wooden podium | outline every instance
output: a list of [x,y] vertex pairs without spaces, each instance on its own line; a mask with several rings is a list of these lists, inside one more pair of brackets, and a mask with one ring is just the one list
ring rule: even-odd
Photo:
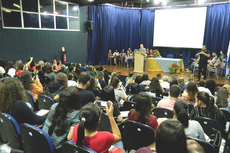
[[135,59],[134,68],[134,72],[141,73],[143,73],[144,61],[144,55],[143,54],[139,52],[135,52]]

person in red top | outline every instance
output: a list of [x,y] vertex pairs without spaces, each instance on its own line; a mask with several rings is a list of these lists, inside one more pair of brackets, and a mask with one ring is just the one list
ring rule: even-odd
[[18,66],[17,70],[15,74],[18,76],[21,76],[21,74],[25,69],[25,65],[22,63],[21,62]]
[[67,135],[68,140],[71,140],[76,143],[76,145],[80,146],[87,147],[99,153],[106,153],[110,152],[108,150],[111,146],[112,145],[120,141],[121,141],[121,135],[118,127],[113,117],[113,112],[114,106],[113,108],[113,103],[109,101],[107,106],[106,108],[106,112],[110,121],[111,126],[112,130],[112,133],[108,132],[104,132],[98,131],[98,125],[100,121],[101,114],[101,110],[95,104],[91,103],[84,105],[80,111],[80,113],[79,118],[81,122],[74,127],[71,127],[68,136]]
[[130,110],[129,114],[128,115],[128,119],[131,120],[142,123],[148,125],[154,129],[155,131],[158,127],[158,124],[156,116],[152,115],[152,111],[150,110],[155,106],[152,104],[152,100],[151,97],[146,93],[142,92],[137,95],[137,96],[134,100],[136,103],[135,109]]

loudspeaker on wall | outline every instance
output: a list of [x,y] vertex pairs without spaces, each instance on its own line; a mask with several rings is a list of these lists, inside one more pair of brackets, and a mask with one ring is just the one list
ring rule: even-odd
[[86,23],[87,27],[87,29],[88,31],[93,30],[93,21],[87,21],[87,25]]

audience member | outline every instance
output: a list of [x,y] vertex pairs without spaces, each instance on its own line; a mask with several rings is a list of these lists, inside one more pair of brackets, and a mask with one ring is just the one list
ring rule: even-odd
[[153,77],[150,84],[150,88],[151,92],[157,93],[156,94],[156,96],[159,97],[161,96],[159,95],[165,92],[163,88],[161,86],[157,77]]
[[90,65],[87,70],[87,71],[90,75],[91,76],[95,77],[96,75],[96,70],[94,66]]
[[181,76],[178,80],[178,84],[180,88],[182,93],[183,93],[186,87],[185,83],[184,82],[184,78],[182,77]]
[[82,72],[81,67],[79,63],[75,63],[75,73],[79,76],[81,72]]
[[197,117],[205,117],[217,120],[223,128],[224,130],[225,128],[226,120],[224,115],[223,112],[214,105],[214,100],[213,96],[211,96],[207,93],[203,91],[199,91],[196,95],[196,102],[192,111],[189,116],[189,119],[193,119]]
[[107,87],[103,88],[100,100],[105,101],[110,101],[112,102],[114,107],[113,116],[117,122],[122,122],[122,120],[123,120],[118,107],[119,104],[117,102],[115,98],[115,92],[113,86],[105,86]]
[[45,121],[46,117],[47,116],[40,116],[36,115],[28,105],[26,102],[27,100],[25,94],[25,90],[21,82],[21,81],[16,78],[8,78],[4,81],[5,82],[0,84],[0,91],[1,95],[0,100],[0,112],[6,113],[11,115],[17,122],[20,126],[21,123],[27,123],[33,125],[37,124],[41,124]]
[[51,63],[52,63],[52,70],[55,72],[57,72],[61,69],[58,69],[57,62],[54,58]]
[[[140,86],[141,92],[145,92],[147,87],[143,86],[145,85],[140,85],[140,84],[142,81],[142,77],[139,75],[137,75],[134,81],[136,82],[134,83],[136,83]],[[130,94],[130,88],[132,83],[129,83],[126,87],[126,93],[129,94]]]
[[60,60],[57,62],[57,66],[58,70],[61,70],[62,62]]
[[[104,74],[104,80],[107,86],[110,76],[109,78],[109,75],[106,71],[104,67],[105,66],[100,66],[99,71],[103,72]],[[101,82],[101,84],[102,84],[102,83]]]
[[13,61],[9,61],[6,63],[5,72],[6,73],[12,77],[14,77],[15,73],[16,73],[16,71],[14,67],[14,62]]
[[200,122],[198,122],[194,120],[188,120],[188,111],[189,107],[187,102],[181,99],[180,99],[178,100],[177,100],[174,106],[173,113],[174,111],[174,115],[173,119],[176,119],[180,121],[183,125],[185,129],[185,132],[186,136],[192,137],[206,141],[205,140],[205,135],[203,129],[199,123]]
[[23,62],[20,60],[19,60],[15,62],[15,66],[16,72],[18,70],[18,66]]
[[199,84],[201,86],[198,87],[198,91],[202,91],[207,92],[211,97],[212,95],[212,94],[209,89],[205,87],[205,81],[200,81]]
[[73,80],[74,78],[73,74],[72,73],[68,73],[67,75],[68,79],[68,87],[73,86],[77,87],[78,86],[77,82]]
[[67,74],[66,71],[66,66],[64,65],[62,65],[59,71],[58,70],[58,74],[60,72]]
[[38,98],[38,94],[39,95],[43,93],[43,88],[42,84],[41,84],[39,79],[38,76],[34,76],[32,79],[32,72],[28,71],[23,71],[25,72],[22,72],[20,80],[21,80],[23,85],[25,89],[31,92],[35,100],[39,99]]
[[87,89],[87,90],[92,92],[93,93],[95,97],[100,97],[101,95],[101,91],[102,89],[100,83],[97,81],[94,80],[96,79],[92,76],[90,76],[90,84]]
[[176,74],[174,74],[171,79],[170,82],[174,81],[172,80],[177,80],[178,79],[178,75]]
[[5,66],[5,60],[4,59],[0,59],[0,74],[4,75],[3,74],[5,73],[5,68],[4,70]]
[[142,85],[149,87],[149,86],[151,82],[149,79],[149,76],[146,72],[145,74],[143,74],[142,78],[142,82],[139,84]]
[[53,104],[43,126],[42,130],[47,133],[50,137],[54,145],[55,146],[56,146],[67,139],[67,135],[69,132],[70,127],[80,123],[79,116],[79,110],[81,109],[80,96],[76,88],[74,87],[67,87],[67,88],[63,90],[60,94],[60,99],[59,103],[57,103]]
[[169,81],[169,77],[166,75],[164,76],[163,77],[163,82],[161,83],[160,84],[162,88],[166,89],[166,90],[170,88],[170,83],[167,81]]
[[86,72],[88,69],[86,64],[83,64],[81,70],[84,72]]
[[177,101],[180,96],[180,87],[177,85],[172,85],[170,88],[170,92],[168,93],[169,97],[168,99],[164,99],[160,100],[157,106],[159,108],[163,108],[168,109],[172,111],[173,111],[174,105],[176,101]]
[[46,76],[50,78],[52,80],[54,80],[56,76],[52,69],[52,66],[48,65],[47,65],[45,69],[46,69],[45,75],[43,76]]
[[161,74],[157,74],[157,76],[156,76],[161,84],[162,82],[163,84],[163,80],[161,80],[162,78],[161,79]]
[[44,92],[45,95],[47,95],[52,98],[56,101],[58,102],[59,100],[59,96],[60,92],[66,88],[67,86],[68,88],[68,79],[66,74],[64,73],[60,73],[62,72],[58,73],[54,81],[55,82],[51,82],[46,85]]
[[95,77],[95,79],[97,79],[100,84],[102,89],[106,86],[107,86],[107,84],[104,80],[104,75],[103,71],[99,71],[99,73],[98,71]]
[[216,103],[217,107],[221,109],[221,110],[225,110],[229,112],[230,112],[230,99],[228,97],[228,92],[226,88],[224,87],[220,88],[217,92],[217,96],[215,100],[216,100]]
[[90,84],[90,75],[86,72],[81,72],[79,76],[79,84],[77,88],[79,92],[80,96],[80,101],[82,106],[83,106],[88,103],[90,102],[94,102],[95,101],[95,97],[93,93],[90,91],[88,91],[86,90]]
[[126,87],[129,83],[134,83],[136,79],[136,77],[139,75],[135,73],[134,72],[132,76],[130,80],[129,78],[126,83]]
[[134,73],[133,72],[132,70],[130,73],[129,71],[129,77],[126,77],[125,83],[126,82],[127,83],[129,79],[130,81]]
[[136,102],[135,99],[137,95],[141,92],[140,86],[136,83],[132,83],[131,86],[130,91],[131,89],[130,93],[131,92],[130,96],[129,94],[127,99],[128,101],[132,101]]
[[135,109],[130,110],[129,115],[128,113],[128,118],[129,120],[133,120],[150,126],[151,127],[155,130],[158,128],[158,124],[156,116],[152,115],[152,111],[151,111],[154,106],[152,103],[152,99],[151,98],[147,93],[142,92],[140,93],[139,93],[135,99],[136,105],[135,104]]
[[100,121],[101,114],[101,110],[94,104],[90,103],[82,107],[79,118],[80,120],[80,124],[78,124],[74,127],[71,127],[70,131],[68,135],[68,140],[72,140],[77,145],[83,147],[87,147],[99,153],[107,153],[109,148],[111,147],[111,145],[115,144],[120,141],[121,141],[121,134],[117,125],[113,117],[113,104],[112,102],[108,102],[108,106],[106,108],[106,112],[108,116],[111,125],[112,133],[108,132],[104,132],[98,131],[98,125]]
[[26,64],[25,64],[30,72],[30,70],[35,70],[35,62],[33,61],[33,57],[30,57],[30,59],[28,59]]
[[72,65],[68,67],[69,71],[68,73],[69,73],[73,74],[75,81],[79,79],[79,76],[75,73],[75,69]]
[[170,87],[173,85],[179,85],[178,82],[178,80],[174,79],[170,82]]
[[214,97],[216,89],[216,85],[215,81],[211,79],[211,80],[206,81],[206,86],[205,87],[210,90],[211,93]]
[[189,82],[186,87],[186,88],[183,93],[182,95],[182,99],[186,100],[188,103],[194,104],[195,102],[195,98],[198,91],[199,91],[197,87],[196,83],[192,82]]
[[120,103],[121,100],[125,100],[126,101],[127,100],[127,96],[125,92],[122,87],[122,82],[120,82],[120,80],[116,77],[114,78],[113,78],[111,82],[111,86],[113,86],[115,94],[115,98],[117,103]]
[[22,73],[25,69],[25,65],[22,63],[20,63],[17,68],[15,74],[15,75],[20,76],[21,76]]
[[188,82],[185,83],[186,86],[189,82],[194,82],[194,79],[192,78],[188,78]]

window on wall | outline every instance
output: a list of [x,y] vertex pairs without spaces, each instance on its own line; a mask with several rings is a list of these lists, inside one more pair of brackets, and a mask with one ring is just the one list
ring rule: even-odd
[[55,0],[1,0],[1,7],[3,23],[3,28],[12,28],[33,29],[37,29],[58,30],[64,30],[79,31],[80,29],[79,6],[79,5],[63,1]]

